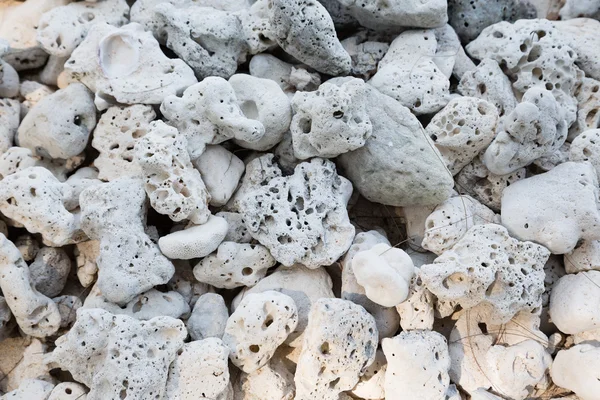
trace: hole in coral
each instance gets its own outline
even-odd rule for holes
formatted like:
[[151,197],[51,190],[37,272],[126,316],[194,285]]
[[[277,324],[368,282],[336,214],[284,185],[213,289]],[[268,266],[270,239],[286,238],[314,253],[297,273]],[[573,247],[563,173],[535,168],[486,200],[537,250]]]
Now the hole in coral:
[[246,267],[242,269],[242,275],[244,276],[248,276],[252,274],[253,273],[253,269],[249,267]]
[[258,110],[257,106],[255,102],[251,100],[250,100],[243,102],[240,106],[240,108],[242,112],[247,118],[251,119],[258,120],[259,116]]
[[299,121],[298,125],[302,132],[306,134],[310,133],[312,128],[312,120],[308,118],[303,118]]
[[260,347],[259,346],[254,344],[249,346],[249,350],[253,353],[258,353],[260,349]]

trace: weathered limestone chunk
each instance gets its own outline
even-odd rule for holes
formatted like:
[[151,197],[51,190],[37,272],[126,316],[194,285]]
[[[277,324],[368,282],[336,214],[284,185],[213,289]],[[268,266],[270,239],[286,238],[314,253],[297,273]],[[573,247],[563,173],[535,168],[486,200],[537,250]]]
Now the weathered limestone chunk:
[[93,186],[83,191],[80,196],[82,227],[91,239],[100,241],[100,251],[96,260],[98,267],[98,286],[103,295],[110,301],[122,305],[132,300],[135,296],[157,285],[168,283],[174,272],[173,264],[162,255],[158,247],[144,231],[145,204],[146,197],[141,179],[121,178],[105,184]]
[[[83,84],[74,83],[65,88],[45,97],[32,108],[27,114],[19,127],[17,139],[19,146],[28,148],[37,154],[53,158],[66,159],[78,155],[85,149],[90,135],[96,124],[96,111],[91,93]],[[78,101],[72,101],[75,97]],[[41,125],[40,121],[46,122]]]
[[51,55],[61,57],[69,57],[73,51],[85,38],[92,24],[102,22],[118,27],[128,22],[129,6],[125,0],[102,0],[100,1],[91,1],[75,2],[62,6],[56,7],[44,13],[39,20],[37,27],[37,40],[45,51]]
[[146,135],[149,123],[157,117],[151,106],[137,104],[127,107],[111,107],[102,115],[94,132],[92,145],[100,154],[94,161],[94,165],[99,171],[99,179],[108,181],[127,176],[134,177],[142,177],[142,170],[134,159],[134,147],[141,137]]
[[551,374],[553,382],[560,387],[568,389],[574,392],[579,400],[597,400],[600,389],[600,383],[598,379],[598,375],[600,355],[600,346],[597,342],[577,345],[569,349],[562,350],[557,353],[551,368]]
[[448,165],[449,170],[455,175],[491,143],[494,138],[498,119],[498,112],[492,104],[484,100],[471,97],[457,97],[451,101],[433,117],[426,129],[426,133],[431,139]]
[[[293,176],[278,176],[265,181],[266,185],[252,185],[245,199],[241,201],[241,210],[250,234],[269,250],[274,258],[287,267],[299,263],[311,268],[332,264],[348,249],[354,236],[354,228],[349,222],[346,206],[352,191],[352,186],[348,180],[338,175],[333,162],[317,158],[296,166]],[[262,164],[273,164],[273,154],[268,154],[254,160],[247,166],[247,170],[263,169]]]
[[290,128],[292,135],[294,154],[297,158],[302,160],[313,157],[335,157],[343,153],[354,150],[363,146],[372,133],[372,125],[366,110],[367,104],[367,94],[365,84],[361,79],[354,78],[339,85],[327,82],[323,83],[315,92],[296,92],[292,100],[292,106],[294,113]]
[[51,298],[58,296],[62,291],[66,283],[72,264],[71,260],[63,248],[44,247],[38,251],[34,261],[29,266],[31,282],[35,289],[44,295]]
[[217,144],[233,138],[247,142],[257,142],[265,135],[265,127],[261,122],[245,116],[231,84],[221,77],[209,77],[196,84],[189,86],[181,97],[173,96],[166,97],[160,107],[161,112],[171,125],[175,126],[181,134],[187,139],[188,151],[192,160],[197,159],[203,152],[207,144]]
[[169,366],[176,359],[178,350],[182,347],[187,333],[182,321],[167,317],[158,317],[142,322],[124,315],[113,315],[101,309],[80,309],[77,313],[77,322],[69,333],[56,340],[56,347],[49,359],[61,368],[70,372],[76,380],[91,388],[86,400],[125,398],[142,400],[164,396]]
[[594,167],[588,162],[567,162],[557,166],[548,172],[528,178],[512,184],[503,191],[501,213],[502,223],[513,236],[521,240],[532,240],[545,246],[554,254],[564,254],[572,251],[580,240],[600,240],[600,212],[598,208],[598,181]]
[[438,255],[442,254],[453,247],[464,235],[472,226],[491,223],[500,223],[500,218],[494,212],[474,199],[469,196],[463,195],[452,197],[436,207],[434,211],[429,215],[425,221],[425,229],[422,247]]
[[561,332],[568,334],[576,334],[581,332],[595,330],[600,328],[600,313],[599,309],[600,301],[600,271],[585,271],[575,274],[568,274],[560,278],[557,283],[553,286],[550,298],[550,306],[549,311],[552,321]]
[[325,400],[337,400],[341,392],[352,389],[359,382],[359,377],[375,359],[378,337],[375,321],[362,307],[346,300],[336,299],[320,299],[312,306],[302,348],[295,375],[296,395],[296,400],[306,400],[318,398]]
[[219,339],[213,337],[184,344],[174,361],[169,368],[167,384],[166,398],[184,400],[210,399],[208,400],[230,399],[223,393],[227,393],[230,377],[228,366],[228,358],[229,348]]
[[248,294],[244,297],[233,313],[228,319],[223,337],[223,341],[230,349],[229,357],[233,364],[246,373],[251,373],[267,364],[279,346],[296,327],[298,320],[298,312],[293,299],[286,295],[276,291],[264,291],[266,292]]
[[92,26],[83,42],[75,49],[67,62],[63,73],[68,82],[78,81],[86,85],[96,96],[96,103],[103,109],[118,103],[129,104],[160,104],[167,95],[181,94],[186,87],[197,82],[190,67],[183,60],[167,58],[160,49],[157,41],[136,22],[118,28],[105,23],[97,23]]
[[60,246],[81,241],[86,237],[80,229],[79,216],[66,210],[65,203],[70,196],[72,188],[68,184],[62,183],[48,170],[42,167],[29,167],[6,177],[0,181],[0,210],[4,215],[21,224],[31,233],[40,233],[44,239],[44,243],[53,246]]
[[259,293],[271,290],[280,292],[292,298],[297,306],[298,314],[298,323],[294,331],[290,333],[286,343],[293,347],[302,347],[303,335],[308,323],[309,313],[314,303],[322,298],[331,298],[335,297],[332,288],[332,281],[330,276],[323,268],[309,269],[301,265],[295,265],[292,269],[282,266],[276,269],[275,272],[260,280],[255,286],[244,290],[232,301],[232,308],[234,311],[246,295],[253,293]]
[[198,281],[207,283],[218,288],[223,288],[230,289],[241,286],[253,286],[266,275],[268,269],[276,265],[276,261],[265,246],[252,244],[241,244],[227,241],[221,243],[215,253],[209,255],[200,261],[194,268],[194,276]]
[[[346,175],[360,193],[370,201],[395,206],[428,205],[438,204],[449,197],[454,184],[451,174],[447,169],[441,156],[415,116],[398,102],[374,89],[368,89],[367,104],[367,112],[373,126],[372,134],[364,146],[354,151],[342,154],[338,159]],[[336,82],[344,82],[343,78]]]
[[349,73],[351,68],[351,61],[350,56],[344,49],[338,39],[330,16],[325,8],[317,0],[269,0],[268,11],[269,20],[272,25],[275,39],[282,49],[302,62],[325,74],[334,75],[341,75]]
[[50,299],[36,290],[31,279],[29,269],[17,248],[4,235],[0,234],[0,286],[6,302],[21,329],[27,334],[36,337],[43,337],[50,336],[60,328],[60,315],[56,304]]
[[201,155],[196,159],[192,161],[194,166],[199,171],[203,181],[210,196],[210,200],[209,204],[216,207],[224,206],[230,199],[237,188],[245,169],[244,163],[233,153],[221,146],[215,145],[209,145]]
[[438,332],[422,330],[402,331],[397,337],[383,339],[382,346],[388,363],[385,373],[385,400],[419,399],[446,400],[449,393],[450,379],[448,373],[450,366],[450,360],[446,339]]
[[503,323],[511,319],[520,310],[540,310],[544,288],[544,265],[550,254],[546,248],[531,242],[524,242],[511,238],[504,227],[494,224],[474,225],[451,249],[446,251],[431,264],[421,266],[420,276],[425,286],[441,300],[455,302],[465,309],[476,308],[479,312],[484,313],[491,319],[486,322]]
[[484,154],[483,161],[488,169],[493,173],[500,175],[508,174],[528,165],[540,157],[549,155],[560,148],[566,140],[568,131],[568,125],[565,119],[563,110],[550,91],[537,86],[526,91],[520,103],[516,106],[514,110],[500,119],[496,136]]
[[134,153],[134,159],[141,168],[145,184],[145,189],[153,208],[161,214],[168,215],[171,220],[176,221],[188,219],[195,224],[201,224],[206,223],[210,215],[208,204],[210,197],[198,170],[193,167],[187,149],[186,139],[178,133],[177,129],[168,125],[161,121],[155,121],[148,124],[148,132],[135,144]]

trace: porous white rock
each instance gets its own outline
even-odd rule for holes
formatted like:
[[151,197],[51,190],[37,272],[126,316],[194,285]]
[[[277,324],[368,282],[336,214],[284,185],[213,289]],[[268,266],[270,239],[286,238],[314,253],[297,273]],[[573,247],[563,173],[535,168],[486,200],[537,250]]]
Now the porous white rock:
[[526,175],[525,168],[518,169],[512,173],[504,175],[497,175],[492,173],[483,163],[480,156],[466,166],[455,176],[456,182],[456,187],[459,193],[463,194],[467,194],[478,200],[484,205],[495,211],[499,211],[501,207],[501,201],[504,189],[515,182],[524,179]]
[[[454,184],[451,174],[447,169],[441,156],[415,116],[397,101],[372,88],[368,88],[367,112],[373,126],[372,134],[363,147],[341,155],[338,160],[348,178],[359,192],[370,201],[395,206],[405,206],[438,204],[449,197]],[[337,82],[343,82],[345,77]]]
[[[596,18],[578,18],[585,15],[580,14],[575,18],[567,20],[557,21],[552,21],[553,25],[559,33],[561,39],[565,41],[577,54],[576,64],[584,71],[587,76],[600,81],[600,61],[594,49],[600,46],[600,40],[598,37],[597,32],[600,27],[600,21],[597,20],[600,18],[600,2],[597,0],[589,0],[580,2],[582,8],[588,8],[583,12],[593,13],[594,7],[597,13]],[[569,6],[576,3],[570,0],[561,8],[561,14],[570,8]],[[596,2],[595,6],[589,3],[592,2]]]
[[186,139],[178,133],[177,129],[159,120],[148,124],[148,132],[134,145],[134,161],[140,166],[145,183],[145,189],[153,208],[161,214],[168,215],[171,220],[176,221],[187,219],[196,224],[206,223],[210,215],[208,204],[210,197],[198,170],[193,167],[187,149]]
[[223,341],[230,349],[229,357],[233,364],[246,373],[250,373],[267,364],[277,348],[296,327],[298,320],[298,313],[296,305],[292,298],[282,293],[275,291],[266,291],[259,293],[252,293],[245,296],[227,321]]
[[91,239],[99,241],[99,253],[96,260],[98,267],[98,286],[104,296],[110,301],[122,305],[127,303],[137,295],[157,285],[168,283],[174,272],[173,264],[161,254],[158,247],[144,231],[145,202],[146,198],[141,179],[121,178],[105,184],[93,186],[84,190],[80,196],[82,227]]
[[126,315],[141,320],[149,320],[155,317],[164,316],[175,318],[181,318],[190,312],[190,307],[182,295],[175,291],[165,292],[161,292],[155,289],[151,289],[135,297],[124,306],[120,306],[110,302],[103,296],[96,284],[90,291],[83,304],[83,308],[90,309],[98,308],[109,312],[114,315]]
[[450,360],[446,339],[438,332],[423,330],[405,331],[392,338],[387,338],[382,341],[382,347],[387,360],[387,368],[385,372],[385,400],[417,399],[446,400],[449,393],[450,380],[448,373],[450,366]]
[[502,71],[496,60],[489,58],[484,58],[475,69],[466,72],[461,78],[457,88],[458,92],[464,96],[476,97],[487,101],[495,106],[499,115],[502,116],[511,112],[517,106],[517,100],[513,91],[510,80]]
[[366,84],[360,79],[354,78],[339,84],[325,82],[314,92],[296,92],[292,100],[292,106],[294,113],[290,128],[293,144],[294,154],[297,158],[302,160],[317,156],[322,157],[335,157],[343,153],[354,150],[363,146],[372,133],[372,125],[366,110],[367,104],[367,97]]
[[47,400],[51,393],[54,387],[54,384],[40,379],[27,379],[18,388],[8,393],[1,397],[2,400],[28,400],[32,399]]
[[550,91],[537,87],[533,87],[525,92],[520,103],[516,106],[514,110],[500,119],[497,130],[497,134],[493,141],[484,153],[483,162],[490,171],[499,175],[508,174],[528,165],[532,162],[559,149],[567,139],[568,125],[565,119],[563,110]]
[[561,350],[557,353],[551,368],[551,374],[553,382],[560,387],[573,391],[579,400],[598,400],[600,391],[600,383],[598,379],[600,348],[597,343],[587,343],[585,344],[580,344],[568,349]]
[[584,77],[575,92],[578,110],[576,119],[569,129],[568,140],[572,141],[577,136],[583,132],[600,126],[600,81],[585,77]]
[[568,334],[575,334],[600,328],[600,314],[598,305],[600,304],[600,271],[586,271],[575,274],[568,274],[560,278],[557,283],[553,286],[550,298],[550,306],[549,311],[552,321],[561,332]]
[[158,244],[163,254],[172,259],[181,259],[185,260],[207,256],[217,249],[226,236],[228,228],[227,221],[223,218],[216,216],[210,215],[207,221],[201,225],[192,225],[185,229],[174,232],[162,237],[158,240]]
[[0,183],[0,210],[6,216],[20,223],[31,233],[40,233],[46,244],[57,246],[74,243],[81,241],[86,237],[80,229],[79,218],[77,214],[70,213],[66,208],[64,202],[69,196],[72,189],[69,185],[59,182],[50,171],[42,167],[30,167],[5,177]]
[[38,251],[34,261],[29,266],[30,279],[31,283],[35,289],[44,295],[51,298],[59,295],[65,286],[71,268],[72,262],[65,250],[61,248],[43,247]]
[[362,252],[370,251],[374,246],[382,244],[389,247],[390,244],[386,237],[376,230],[373,230],[365,232],[361,232],[356,235],[352,244],[345,255],[340,261],[341,270],[341,280],[340,297],[363,307],[374,317],[380,339],[393,336],[397,331],[399,320],[398,314],[393,307],[384,307],[368,297],[364,286],[359,283],[353,267],[353,260],[356,255]]
[[452,248],[464,235],[472,226],[491,223],[500,223],[500,218],[493,211],[476,200],[469,196],[462,195],[452,197],[436,207],[434,211],[426,218],[424,237],[421,246],[425,249],[439,255]]
[[572,274],[588,270],[600,270],[600,241],[596,240],[592,240],[590,241],[584,241],[575,247],[572,252],[568,253],[563,256],[564,266],[566,273]]
[[290,333],[286,343],[293,347],[302,347],[303,335],[308,322],[309,313],[313,304],[321,298],[331,298],[335,297],[332,288],[332,280],[324,268],[309,269],[302,265],[296,265],[292,268],[282,267],[277,268],[273,273],[259,281],[254,287],[246,289],[240,292],[232,302],[232,309],[235,310],[243,298],[249,294],[262,292],[270,290],[278,291],[292,298],[297,306],[298,314],[298,323],[294,331]]
[[293,374],[281,363],[274,363],[272,362],[249,374],[242,372],[239,377],[237,384],[234,388],[234,399],[255,400],[270,399],[293,400],[295,390],[293,380]]
[[396,309],[400,317],[400,325],[403,330],[429,330],[433,329],[434,319],[434,310],[435,300],[434,296],[426,287],[423,283],[420,277],[420,270],[417,270],[411,282],[408,297],[403,303],[397,305]]
[[356,385],[350,392],[353,395],[365,399],[385,399],[385,375],[387,367],[387,361],[383,351],[379,348],[376,353],[374,362],[369,366],[367,368],[364,373],[360,376],[359,381]]
[[184,344],[174,361],[169,368],[167,381],[166,398],[181,400],[194,400],[199,399],[221,400],[231,399],[226,395],[230,377],[228,366],[228,357],[229,349],[219,338],[208,338]]
[[450,171],[455,175],[472,160],[494,140],[498,118],[498,112],[494,105],[484,100],[471,97],[458,97],[453,99],[441,110],[434,116],[426,128],[426,132],[433,142],[446,162]]
[[449,97],[449,76],[444,73],[440,64],[444,62],[438,53],[443,47],[438,45],[438,39],[434,30],[406,30],[393,40],[388,51],[378,65],[378,71],[369,82],[372,85],[382,93],[392,97],[417,114],[424,114],[438,111],[448,103]]
[[285,93],[293,94],[297,90],[304,90],[308,91],[316,89],[321,84],[321,79],[318,73],[312,73],[307,70],[305,66],[297,65],[296,66],[281,60],[270,54],[263,53],[253,56],[249,63],[249,71],[251,75],[260,78],[269,79],[275,81]]
[[125,0],[102,0],[100,1],[91,1],[75,2],[46,11],[38,21],[36,39],[44,50],[51,55],[61,57],[69,57],[73,51],[85,38],[92,24],[104,22],[117,27],[128,23],[129,6]]
[[60,326],[60,315],[56,304],[50,299],[37,291],[32,283],[28,267],[17,248],[5,236],[0,234],[0,286],[6,302],[21,329],[28,335],[36,337],[45,337],[54,334]]
[[[28,148],[36,154],[53,158],[66,159],[80,154],[85,148],[92,130],[96,125],[96,111],[91,92],[83,85],[76,82],[67,87],[43,98],[28,112],[19,127],[17,139],[19,146]],[[71,99],[78,98],[76,102]],[[40,124],[42,120],[47,122]]]
[[89,400],[126,397],[140,400],[157,396],[164,397],[169,365],[176,359],[177,352],[182,346],[187,333],[182,321],[167,317],[157,317],[147,321],[140,321],[124,315],[113,315],[101,309],[80,309],[77,313],[77,322],[70,332],[56,340],[56,347],[49,359],[63,370],[67,370],[73,375],[74,379],[90,388],[87,398]]
[[269,20],[272,26],[275,39],[284,51],[320,72],[331,75],[341,75],[349,73],[351,68],[351,60],[349,55],[344,49],[338,39],[330,16],[325,8],[317,0],[269,0],[268,12]]
[[586,131],[574,138],[569,149],[569,161],[589,161],[594,167],[596,171],[596,176],[600,176],[600,129],[591,129]]
[[254,160],[247,166],[247,170],[263,169],[262,164],[272,165],[278,175],[266,181],[266,185],[253,185],[241,203],[241,210],[250,234],[263,245],[268,248],[274,258],[287,267],[299,262],[310,268],[332,264],[348,249],[354,236],[355,229],[349,222],[346,206],[352,191],[352,185],[348,180],[338,175],[334,165],[331,161],[315,158],[296,167],[293,175],[285,177],[274,163],[273,154],[267,154]]
[[375,359],[378,340],[378,335],[375,320],[362,307],[347,300],[337,299],[320,299],[312,305],[309,317],[309,322],[305,332],[302,349],[295,374],[296,400],[306,400],[318,398],[325,400],[337,400],[340,393],[352,389],[358,382],[360,376]]
[[520,310],[538,310],[541,306],[541,296],[544,291],[544,265],[550,254],[546,248],[531,242],[524,242],[511,238],[504,227],[494,224],[474,225],[451,249],[446,251],[431,264],[420,266],[420,277],[427,288],[441,300],[455,302],[465,309],[474,308],[491,319],[485,322],[504,323],[511,319]]
[[215,145],[208,145],[200,156],[192,161],[194,165],[199,172],[210,196],[210,205],[217,207],[225,205],[229,200],[237,188],[245,169],[244,163],[233,153],[221,146]]
[[467,52],[473,57],[479,60],[490,58],[504,66],[505,72],[513,81],[512,85],[517,93],[523,94],[532,87],[540,87],[551,91],[565,113],[568,126],[575,120],[576,106],[574,92],[578,83],[583,76],[583,72],[575,65],[577,54],[567,43],[563,36],[554,26],[552,22],[541,19],[520,19],[513,24],[503,21],[490,26],[484,29],[477,39],[469,43],[466,47]]
[[13,140],[17,132],[20,122],[20,109],[19,102],[16,100],[6,98],[2,98],[0,101],[0,152],[5,153],[13,144]]
[[200,340],[212,337],[222,339],[229,316],[228,309],[222,296],[215,293],[206,293],[199,297],[195,304],[190,316],[186,322],[186,327],[192,340]]
[[83,385],[79,384],[75,382],[63,382],[56,385],[52,390],[47,400],[87,400],[87,388]]
[[548,172],[528,178],[512,184],[503,191],[501,216],[503,224],[513,236],[521,240],[532,240],[545,246],[554,254],[563,254],[572,251],[580,239],[589,240],[600,240],[600,213],[598,209],[598,182],[594,168],[589,162],[567,162],[557,166]]
[[197,280],[211,285],[218,288],[223,288],[230,289],[241,286],[245,286],[249,287],[253,286],[266,275],[268,269],[275,265],[276,261],[265,246],[257,244],[243,244],[227,241],[220,244],[216,252],[207,256],[198,263],[194,268],[194,275]]
[[289,129],[292,116],[292,111],[288,97],[279,86],[277,83],[269,79],[263,79],[245,74],[236,74],[229,78],[229,82],[234,91],[240,108],[242,112],[247,118],[257,120],[264,126],[265,134],[257,141],[253,141],[249,142],[242,139],[233,139],[236,143],[243,147],[255,150],[264,151],[272,147],[281,141],[285,133]]
[[243,37],[249,53],[255,55],[262,52],[274,49],[277,45],[274,36],[273,28],[269,20],[268,11],[268,0],[261,0],[253,3],[245,2],[244,7],[240,7],[232,11],[238,11],[236,14],[241,21]]
[[137,104],[127,107],[111,107],[101,116],[94,132],[91,144],[100,153],[94,161],[94,165],[98,170],[100,179],[108,181],[122,177],[142,177],[142,170],[134,159],[134,151],[135,145],[147,132],[149,123],[157,117],[151,106]]
[[75,49],[65,65],[64,75],[67,82],[79,81],[87,86],[96,96],[96,101],[105,109],[110,104],[120,103],[127,104],[160,104],[167,95],[181,94],[185,88],[197,82],[193,72],[182,60],[167,58],[160,49],[157,41],[136,22],[118,28],[105,23],[97,23],[92,26],[83,42]]
[[409,255],[402,250],[388,245],[384,243],[379,243],[367,250],[356,253],[352,259],[351,267],[356,277],[357,283],[364,287],[367,297],[371,300],[385,307],[393,307],[406,300],[409,293],[409,285],[414,273],[414,265]]
[[397,29],[404,27],[413,27],[432,28],[441,26],[448,21],[447,10],[447,2],[438,0],[429,0],[418,3],[404,0],[397,0],[386,3],[380,3],[374,0],[363,1],[351,0],[340,0],[341,4],[348,8],[349,13],[359,21],[361,25],[371,29],[380,30]]
[[235,14],[210,7],[202,7],[194,2],[181,1],[174,5],[169,2],[158,3],[153,9],[158,27],[158,36],[165,42],[166,46],[190,66],[199,80],[211,76],[228,78],[235,73],[238,65],[245,61],[248,47],[244,39],[241,21]]
[[70,0],[30,0],[23,2],[4,2],[0,11],[0,36],[3,40],[2,58],[14,67],[17,71],[39,67],[43,65],[47,59],[47,55],[36,40],[36,27],[43,13],[53,8],[67,4]]
[[4,153],[0,155],[0,174],[4,177],[25,169],[29,167],[42,167],[50,171],[59,181],[63,182],[67,179],[66,175],[78,167],[84,160],[84,153],[73,157],[67,160],[53,159],[36,155],[29,149],[15,146],[10,148]]
[[255,142],[261,139],[265,133],[265,128],[260,121],[248,118],[243,113],[231,84],[221,77],[209,77],[196,84],[189,86],[181,97],[173,96],[166,97],[161,105],[160,110],[169,123],[177,128],[180,134],[187,138],[188,151],[192,160],[198,158],[204,150],[207,144],[217,144],[233,138],[247,142]]
[[19,80],[19,76],[17,72],[11,65],[4,61],[0,59],[0,97],[5,98],[15,97],[19,92],[20,85]]
[[496,345],[492,335],[486,334],[491,327],[486,328],[485,324],[479,323],[479,316],[474,313],[464,313],[458,320],[449,337],[449,352],[451,360],[451,366],[449,372],[451,379],[469,393],[475,392],[479,389],[491,389],[504,397],[522,400],[530,397],[538,385],[542,387],[547,386],[546,378],[552,360],[544,345],[532,334],[521,335],[518,343],[510,345],[502,344]]

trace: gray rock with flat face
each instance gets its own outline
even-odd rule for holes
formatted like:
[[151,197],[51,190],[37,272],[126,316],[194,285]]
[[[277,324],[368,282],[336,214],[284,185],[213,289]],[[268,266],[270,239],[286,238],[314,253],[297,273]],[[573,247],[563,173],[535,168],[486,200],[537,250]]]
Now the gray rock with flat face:
[[350,56],[344,49],[338,39],[331,18],[324,7],[317,0],[271,0],[268,7],[269,19],[273,27],[277,43],[288,53],[320,72],[332,75],[341,75],[349,73],[351,68],[351,61]]
[[392,0],[383,2],[378,0],[338,0],[343,6],[347,7],[348,12],[358,20],[361,25],[374,30],[397,30],[402,27],[416,27],[431,28],[438,27],[444,24],[448,21],[447,10],[447,2],[444,0],[423,0],[419,1],[407,0]]
[[[373,126],[372,134],[364,146],[354,151],[342,154],[338,159],[348,177],[363,196],[371,201],[394,206],[404,206],[438,204],[449,197],[453,186],[453,179],[443,160],[417,119],[410,111],[395,100],[373,89],[368,89],[368,114]],[[336,81],[343,82],[343,78]]]

